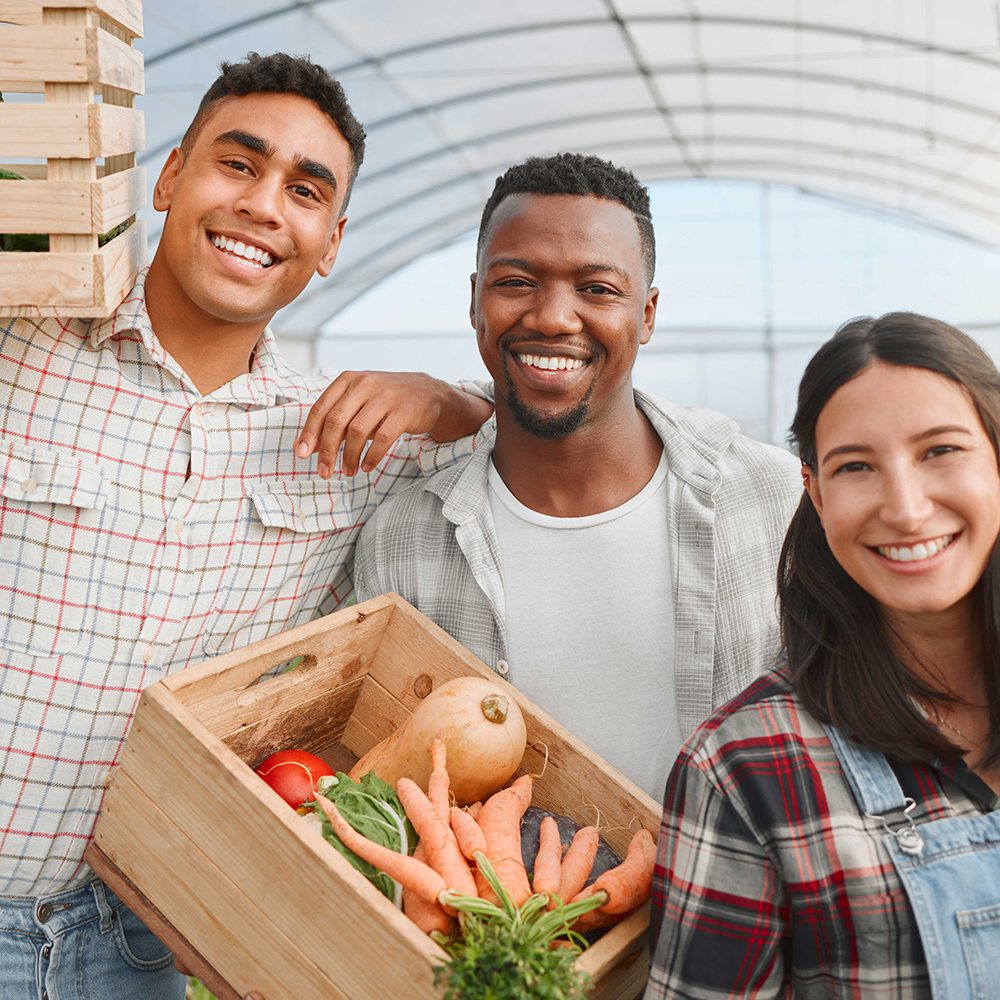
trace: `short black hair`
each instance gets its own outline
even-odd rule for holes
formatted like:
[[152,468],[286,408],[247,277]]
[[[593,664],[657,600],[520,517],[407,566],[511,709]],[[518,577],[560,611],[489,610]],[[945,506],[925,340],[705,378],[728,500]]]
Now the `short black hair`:
[[181,149],[190,149],[211,113],[213,105],[228,97],[264,93],[296,94],[312,101],[332,120],[349,145],[352,158],[352,170],[341,209],[345,208],[364,157],[366,134],[364,128],[352,112],[341,84],[321,66],[312,62],[308,56],[293,56],[282,51],[264,56],[250,51],[242,62],[224,62],[220,64],[221,73],[206,92],[192,121],[181,140]]
[[482,213],[477,244],[477,259],[483,248],[488,224],[497,207],[504,198],[514,194],[569,195],[594,196],[618,202],[631,211],[638,226],[641,250],[647,284],[652,284],[655,267],[655,239],[651,216],[648,190],[631,171],[593,155],[565,152],[546,157],[532,157],[510,168],[498,178]]

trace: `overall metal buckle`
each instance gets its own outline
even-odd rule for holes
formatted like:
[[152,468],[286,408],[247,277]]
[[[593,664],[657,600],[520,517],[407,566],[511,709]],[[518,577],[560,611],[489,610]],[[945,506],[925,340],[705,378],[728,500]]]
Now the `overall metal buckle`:
[[915,822],[910,814],[916,805],[915,800],[906,796],[903,812],[906,824],[895,828],[891,827],[882,814],[865,813],[868,817],[878,821],[886,832],[894,837],[900,850],[907,855],[918,856],[922,854],[924,841]]

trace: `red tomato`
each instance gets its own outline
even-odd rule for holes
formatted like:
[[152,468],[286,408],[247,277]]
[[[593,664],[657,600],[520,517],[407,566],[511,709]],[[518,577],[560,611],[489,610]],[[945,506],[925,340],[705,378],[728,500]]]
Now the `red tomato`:
[[258,765],[255,771],[286,803],[295,808],[314,798],[316,791],[316,783],[319,778],[327,775],[331,776],[335,773],[321,758],[302,750],[289,749],[275,752]]

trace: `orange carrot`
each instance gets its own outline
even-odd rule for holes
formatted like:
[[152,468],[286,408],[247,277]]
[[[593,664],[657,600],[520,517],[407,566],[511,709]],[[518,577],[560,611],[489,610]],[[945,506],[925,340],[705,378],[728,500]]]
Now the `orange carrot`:
[[437,902],[440,893],[448,887],[441,875],[430,866],[410,856],[397,852],[371,841],[358,832],[342,817],[334,804],[321,795],[317,795],[316,800],[329,820],[335,833],[350,850],[422,898],[430,902]]
[[473,860],[477,851],[486,854],[487,847],[485,837],[476,820],[467,812],[453,805],[450,810],[450,823],[463,855],[469,860]]
[[[495,870],[500,881],[510,894],[515,904],[519,907],[532,893],[522,858],[520,832],[521,820],[530,803],[533,781],[531,775],[523,775],[508,787],[495,793],[484,803],[477,820],[485,836],[487,848],[485,853]],[[497,902],[495,894],[477,868],[475,879],[479,896],[492,902]]]
[[604,892],[608,900],[599,908],[599,912],[614,915],[625,914],[636,908],[651,895],[652,879],[656,856],[656,845],[652,833],[640,828],[632,838],[624,860],[616,867],[603,872],[593,883],[574,898],[583,898],[597,892]]
[[402,776],[397,782],[397,794],[425,849],[428,863],[442,876],[448,888],[463,895],[476,895],[476,882],[448,821],[442,819],[430,800],[415,782]]
[[430,751],[432,762],[432,769],[428,780],[427,795],[442,819],[447,823],[449,819],[450,800],[449,795],[449,778],[446,766],[446,746],[440,739],[434,738],[431,743]]
[[533,889],[535,893],[547,893],[551,896],[558,892],[560,881],[561,860],[562,852],[560,836],[557,821],[551,816],[545,816],[541,822],[539,833],[539,844],[535,859],[533,873]]
[[591,825],[580,828],[576,833],[562,860],[559,888],[556,894],[562,902],[568,902],[582,890],[593,867],[599,844],[599,835],[597,829]]
[[[453,923],[452,919],[437,902],[429,902],[405,887],[403,893],[403,911],[420,929],[429,934],[435,931],[446,933],[450,931]],[[413,858],[426,863],[426,858],[423,844],[418,844],[413,854]]]
[[482,801],[475,801],[465,808],[467,812],[473,819],[477,819],[483,805]]

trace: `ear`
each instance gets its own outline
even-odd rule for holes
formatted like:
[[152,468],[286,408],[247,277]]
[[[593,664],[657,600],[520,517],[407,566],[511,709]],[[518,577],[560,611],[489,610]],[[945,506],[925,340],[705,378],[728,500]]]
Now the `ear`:
[[804,488],[809,497],[820,520],[822,520],[822,498],[817,478],[814,472],[807,464],[803,463],[801,467],[801,474]]
[[655,320],[659,291],[657,287],[650,287],[648,292],[646,298],[640,335],[640,344],[644,345],[649,342],[652,336],[655,324]]
[[477,279],[477,273],[473,272],[470,276],[470,297],[469,316],[472,327],[476,330],[476,301]]
[[168,211],[172,201],[174,184],[185,160],[185,155],[181,147],[174,147],[168,156],[160,172],[153,191],[153,206],[156,211]]
[[331,235],[329,246],[317,265],[316,272],[322,277],[327,277],[332,268],[341,244],[343,232],[347,221],[347,215],[342,215],[338,220]]

